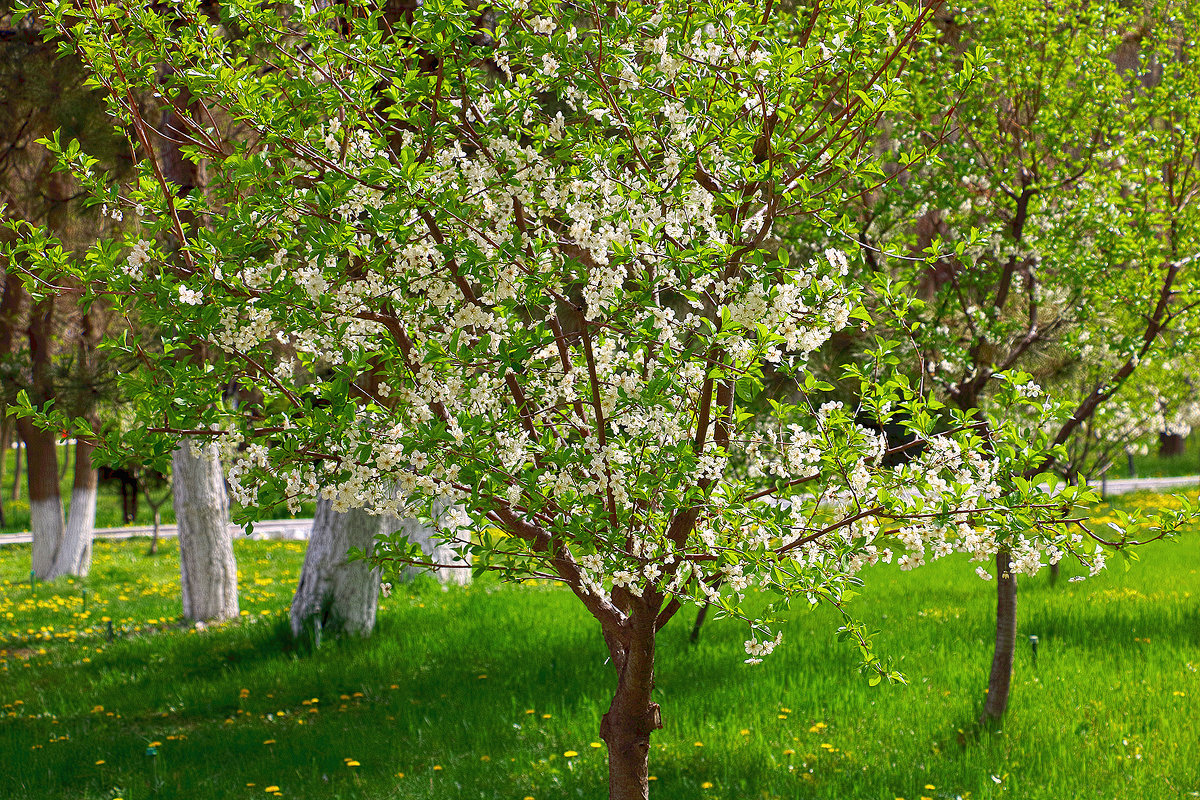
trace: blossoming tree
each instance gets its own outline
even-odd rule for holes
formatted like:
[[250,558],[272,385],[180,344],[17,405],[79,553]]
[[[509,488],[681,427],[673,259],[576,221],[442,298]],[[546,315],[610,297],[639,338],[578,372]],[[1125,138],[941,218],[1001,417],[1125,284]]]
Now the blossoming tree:
[[[1200,22],[1193,4],[1164,0],[1129,9],[1105,3],[1071,4],[1069,18],[1057,4],[1011,0],[1000,3],[964,3],[940,22],[941,33],[915,63],[911,113],[893,119],[887,134],[899,147],[948,132],[938,157],[876,192],[864,206],[862,229],[864,257],[872,271],[885,271],[923,301],[907,355],[942,398],[964,410],[989,409],[995,415],[1024,411],[1008,403],[1008,369],[1027,370],[1072,411],[1047,423],[1046,434],[1072,451],[1054,457],[1060,470],[1078,473],[1098,448],[1088,441],[1102,428],[1111,440],[1123,435],[1118,405],[1103,410],[1135,372],[1193,351],[1196,309],[1199,294],[1200,206],[1195,166],[1200,150],[1195,131],[1200,114],[1195,63]],[[1016,576],[1041,568],[1034,560],[1018,564],[1003,547],[997,554],[997,634],[984,716],[996,718],[1006,710],[1016,635]],[[972,58],[980,45],[993,57],[979,90],[956,98],[952,109],[939,73],[945,64]],[[990,406],[993,387],[1000,392],[1002,410]]]
[[[333,509],[419,517],[454,503],[441,528],[448,543],[470,548],[474,570],[560,579],[599,623],[617,678],[600,734],[608,746],[611,798],[646,798],[649,737],[662,723],[653,694],[656,636],[684,604],[707,602],[748,624],[747,662],[758,662],[781,643],[780,614],[793,599],[842,605],[862,566],[895,557],[906,567],[959,549],[986,561],[1002,548],[1020,564],[1068,550],[1091,562],[1096,548],[1066,520],[1079,489],[1048,490],[1026,474],[1048,456],[1040,419],[948,409],[907,376],[885,338],[844,371],[859,389],[857,407],[838,403],[805,365],[835,331],[872,324],[863,298],[903,319],[907,302],[884,282],[852,280],[847,254],[835,249],[794,261],[772,236],[780,221],[800,216],[837,231],[857,178],[879,170],[870,147],[876,121],[905,98],[901,76],[932,9],[866,0],[837,0],[784,13],[771,2],[500,3],[485,12],[458,0],[431,0],[401,15],[351,0],[328,8],[231,2],[214,9],[190,0],[145,9],[101,2],[47,2],[37,10],[89,66],[136,155],[152,151],[155,129],[145,111],[203,97],[202,113],[187,116],[185,154],[209,162],[208,192],[183,194],[145,157],[135,187],[118,192],[74,143],[51,143],[95,198],[140,219],[123,240],[102,243],[76,262],[58,253],[47,233],[27,229],[15,256],[108,282],[101,296],[161,332],[161,349],[133,348],[145,367],[122,378],[145,426],[115,443],[166,459],[180,437],[209,438],[225,454],[233,497],[250,510],[325,496]],[[885,436],[854,422],[862,412],[907,427],[916,457],[894,467]],[[764,372],[791,377],[798,392],[765,420],[748,411],[764,392]],[[870,650],[866,632],[848,617],[839,634],[860,646],[870,683],[902,679]],[[389,568],[425,561],[420,549],[396,534],[376,543],[373,559]],[[1059,407],[1027,396],[1025,376],[1007,375],[993,409],[1022,404],[1052,416]],[[233,381],[254,390],[253,418],[222,408],[221,389]],[[175,354],[196,338],[212,345],[202,365]],[[742,607],[752,588],[779,596],[761,612]],[[950,81],[970,81],[970,63]],[[164,241],[184,243],[169,258]]]

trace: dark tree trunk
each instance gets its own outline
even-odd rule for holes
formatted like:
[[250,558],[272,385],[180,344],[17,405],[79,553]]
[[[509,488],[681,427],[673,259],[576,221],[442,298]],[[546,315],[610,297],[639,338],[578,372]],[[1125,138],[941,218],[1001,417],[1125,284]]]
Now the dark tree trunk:
[[[51,576],[56,556],[63,533],[64,521],[57,460],[57,441],[54,433],[40,429],[27,418],[18,420],[19,429],[27,450],[27,473],[32,535],[32,570],[43,580]],[[31,365],[30,397],[35,407],[44,409],[54,398],[51,357],[54,311],[54,297],[41,299],[32,309],[27,331]]]
[[1159,453],[1160,457],[1178,457],[1184,455],[1186,447],[1186,438],[1180,434],[1161,432],[1159,435]]
[[1009,700],[1013,662],[1016,644],[1017,587],[1015,574],[1011,572],[1011,556],[1007,550],[1001,550],[996,555],[997,606],[995,647],[989,680],[987,697],[981,722],[998,719],[1004,714]]
[[59,478],[60,482],[65,478],[71,461],[71,448],[69,440],[64,440],[63,445],[63,457],[59,467]]
[[[4,416],[0,424],[0,486],[2,486],[7,464],[7,455],[11,445],[13,428],[7,417]],[[2,491],[0,492],[0,527],[7,525]],[[0,415],[5,415],[5,407],[0,404]]]
[[699,610],[689,638],[691,643],[697,643],[700,633],[709,609],[709,603],[706,602]]
[[647,800],[649,795],[648,758],[651,732],[662,727],[659,706],[650,699],[654,683],[655,642],[657,605],[639,598],[634,600],[627,626],[618,632],[606,632],[606,639],[618,677],[617,687],[609,709],[602,719],[599,736],[607,743],[609,762],[609,800]]
[[22,462],[23,440],[18,436],[16,443],[14,459],[14,467],[13,480],[10,495],[10,499],[13,503],[20,499],[21,474]]
[[153,531],[152,538],[147,555],[153,556],[157,555],[160,535],[159,531],[160,527],[161,514],[156,507],[153,512]]

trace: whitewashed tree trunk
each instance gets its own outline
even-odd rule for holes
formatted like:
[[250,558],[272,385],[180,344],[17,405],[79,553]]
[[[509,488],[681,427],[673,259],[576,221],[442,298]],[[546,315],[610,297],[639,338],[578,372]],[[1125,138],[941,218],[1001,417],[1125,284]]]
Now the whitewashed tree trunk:
[[239,617],[236,564],[233,552],[227,498],[222,467],[216,453],[204,443],[198,443],[194,454],[188,440],[183,440],[172,456],[174,504],[179,540],[183,613],[186,618],[195,621],[214,621]]
[[22,420],[21,425],[26,444],[27,467],[26,471],[29,493],[32,542],[31,567],[38,579],[47,580],[53,577],[56,557],[64,532],[64,518],[62,502],[58,483],[56,449],[52,434],[39,430]]
[[76,443],[75,471],[71,502],[64,532],[61,538],[50,577],[54,578],[64,575],[85,577],[90,570],[96,511],[98,477],[90,459],[95,446],[82,440]]
[[[418,544],[433,563],[469,565],[469,556],[449,545],[433,540],[434,530],[416,520],[374,516],[360,509],[340,513],[333,510],[331,501],[322,498],[318,500],[303,567],[291,608],[290,619],[293,635],[298,637],[318,619],[324,634],[369,636],[374,630],[381,578],[380,571],[361,560],[349,562],[346,555],[352,547],[361,549],[370,554],[376,537],[402,529],[412,542]],[[435,568],[432,573],[442,583],[465,584],[471,582],[470,569],[446,567]],[[401,579],[408,580],[430,570],[413,567],[402,570]]]
[[293,635],[299,637],[305,628],[319,621],[322,631],[330,635],[349,634],[366,637],[372,633],[375,624],[381,573],[364,561],[347,561],[347,554],[351,548],[361,549],[370,554],[375,537],[381,532],[382,518],[354,508],[344,513],[334,511],[330,500],[320,498],[317,503],[304,563],[291,607],[290,619]]
[[[465,585],[471,583],[470,556],[463,548],[435,539],[438,529],[429,527],[417,519],[410,518],[402,520],[391,516],[384,518],[383,534],[402,531],[411,543],[418,544],[427,556],[430,563],[444,565],[433,568],[411,566],[404,569],[401,574],[402,580],[409,581],[421,574],[431,574],[442,584]],[[452,506],[436,502],[434,509],[438,520],[443,519]]]

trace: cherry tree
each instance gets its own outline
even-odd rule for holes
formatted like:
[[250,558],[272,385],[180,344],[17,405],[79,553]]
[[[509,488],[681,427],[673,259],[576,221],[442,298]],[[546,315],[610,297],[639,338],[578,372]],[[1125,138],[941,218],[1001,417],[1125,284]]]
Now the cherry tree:
[[[146,8],[101,2],[44,2],[36,10],[88,67],[139,161],[138,181],[126,192],[107,183],[76,143],[52,140],[64,164],[96,197],[139,223],[75,260],[59,254],[49,233],[23,225],[20,253],[50,269],[106,281],[103,295],[162,334],[161,353],[113,341],[142,359],[143,368],[122,378],[142,425],[115,443],[166,460],[180,438],[210,440],[225,460],[232,498],[251,514],[323,495],[333,511],[439,519],[442,543],[470,550],[474,570],[561,580],[599,624],[617,679],[599,734],[608,745],[610,798],[646,798],[650,734],[662,724],[653,692],[657,635],[685,604],[708,604],[745,623],[747,664],[758,663],[783,642],[782,615],[792,602],[833,604],[846,615],[838,634],[860,648],[869,682],[901,681],[844,606],[863,566],[896,559],[905,569],[958,550],[986,562],[1003,550],[1021,568],[1070,551],[1099,569],[1103,554],[1069,518],[1083,491],[1030,477],[1051,451],[1045,421],[1065,410],[1029,388],[1029,375],[1002,373],[988,409],[947,408],[909,376],[887,337],[842,369],[860,398],[854,406],[835,401],[808,361],[838,331],[877,324],[867,305],[894,323],[909,316],[909,301],[885,281],[858,278],[857,253],[830,248],[800,259],[772,237],[787,219],[842,232],[860,184],[888,180],[872,146],[877,121],[906,101],[904,74],[933,8],[862,0],[837,0],[785,12],[768,0],[686,4],[502,2],[485,11],[457,0],[431,0],[397,18],[354,0],[331,7],[232,2],[209,8],[192,0]],[[150,157],[159,133],[137,100],[151,93],[165,110],[200,102],[199,113],[177,114],[184,157],[208,162],[208,191],[182,195]],[[429,560],[402,530],[377,540],[371,561],[389,571]],[[855,421],[863,413],[908,429],[910,442],[890,448],[884,435]],[[226,409],[221,392],[232,382],[254,390],[255,408]],[[765,398],[765,373],[795,382],[794,399]],[[964,91],[976,70],[969,61],[946,81]],[[760,611],[742,605],[750,590],[777,596]],[[178,356],[199,339],[210,349],[204,362]],[[233,122],[253,136],[227,136]],[[769,399],[769,418],[750,412]],[[896,464],[896,449],[920,453]]]
[[[1200,152],[1196,59],[1200,26],[1194,5],[1165,0],[1130,9],[1105,3],[1071,4],[1069,17],[1057,4],[1012,0],[1001,3],[964,3],[938,21],[939,31],[912,70],[912,102],[886,128],[886,138],[903,152],[908,142],[940,139],[939,153],[864,198],[858,238],[869,270],[888,274],[920,301],[920,326],[905,325],[905,355],[943,399],[965,411],[986,408],[991,416],[1026,412],[1007,401],[1011,369],[1035,373],[1040,387],[1071,407],[1070,414],[1048,419],[1045,434],[1068,449],[1034,468],[1079,472],[1093,456],[1105,460],[1095,436],[1137,437],[1142,423],[1162,416],[1145,408],[1146,392],[1117,393],[1132,376],[1195,349],[1194,310],[1200,297],[1200,201],[1195,165]],[[1017,574],[1031,574],[1040,564],[1017,564],[1006,547],[995,554],[998,625],[984,718],[999,718],[1006,710],[1016,640]],[[992,59],[975,92],[954,95],[941,78],[946,63],[972,63],[980,47]],[[996,390],[1005,410],[991,405]]]

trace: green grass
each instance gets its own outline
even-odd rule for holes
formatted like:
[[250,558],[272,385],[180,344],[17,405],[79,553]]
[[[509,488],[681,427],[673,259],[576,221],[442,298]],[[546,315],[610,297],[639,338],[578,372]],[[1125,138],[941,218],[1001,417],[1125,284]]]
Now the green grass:
[[[566,591],[553,585],[503,586],[488,583],[445,591],[427,581],[401,588],[383,603],[378,633],[371,640],[295,646],[282,627],[303,550],[298,543],[239,542],[244,623],[199,632],[179,626],[177,554],[171,541],[158,558],[145,557],[145,541],[99,542],[85,612],[81,584],[28,586],[28,547],[0,550],[0,798],[257,798],[273,785],[287,798],[409,798],[598,798],[604,796],[605,762],[597,731],[614,680],[596,628]],[[658,798],[1022,798],[1109,798],[1157,800],[1195,796],[1200,789],[1200,741],[1193,724],[1200,687],[1200,536],[1194,531],[1178,542],[1149,546],[1128,573],[1118,565],[1100,578],[1049,586],[1045,576],[1021,584],[1020,643],[1010,713],[1001,732],[982,732],[972,723],[980,710],[993,630],[994,586],[977,580],[968,564],[954,557],[909,574],[887,567],[871,571],[855,611],[877,629],[879,650],[897,657],[910,685],[871,688],[852,669],[854,655],[832,640],[833,616],[823,609],[796,612],[776,653],[757,668],[743,665],[745,630],[731,621],[710,620],[697,647],[686,644],[692,611],[675,620],[661,636],[657,694],[666,728],[654,735],[651,755],[652,793]],[[1040,637],[1039,664],[1032,664],[1028,635]],[[105,617],[115,622],[116,640],[105,640]]]
[[[1169,477],[1200,474],[1200,431],[1191,433],[1185,443],[1185,450],[1182,455],[1171,457],[1159,457],[1156,441],[1151,443],[1147,454],[1134,456],[1133,461],[1137,477]],[[1130,477],[1127,458],[1120,454],[1109,473],[1109,477],[1116,478]]]

